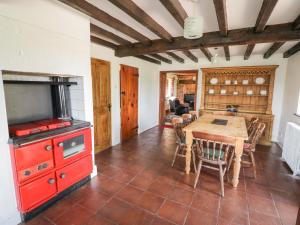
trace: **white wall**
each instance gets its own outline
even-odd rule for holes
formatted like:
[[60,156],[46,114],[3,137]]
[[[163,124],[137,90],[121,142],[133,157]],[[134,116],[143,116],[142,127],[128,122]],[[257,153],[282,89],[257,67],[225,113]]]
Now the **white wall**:
[[[93,121],[90,67],[90,40],[89,19],[77,12],[56,1],[50,0],[29,0],[25,1],[15,0],[5,0],[0,2],[0,70],[10,70],[34,72],[40,72],[64,74],[83,76],[84,80],[84,100],[83,102],[85,111],[84,115],[86,120]],[[0,194],[0,224],[11,225],[15,225],[20,219],[16,206],[14,188],[10,161],[9,150],[7,143],[8,137],[7,121],[4,98],[3,85],[0,83],[0,90],[0,156],[1,181]],[[0,81],[2,82],[2,78],[0,74]]]
[[158,65],[141,60],[133,57],[119,58],[114,56],[114,51],[108,48],[100,46],[96,44],[91,44],[91,57],[111,62],[111,87],[112,109],[112,144],[115,145],[120,142],[120,78],[119,72],[120,70],[120,64],[136,67],[139,69],[139,79],[138,118],[139,128],[138,132],[140,133],[157,125],[158,125],[159,97],[159,78]]
[[273,127],[272,141],[278,141],[278,137],[280,120],[282,111],[283,95],[286,73],[287,59],[283,59],[282,54],[276,54],[267,59],[263,59],[262,55],[252,55],[248,60],[244,60],[242,56],[237,56],[231,57],[230,61],[226,61],[225,59],[220,57],[217,63],[210,63],[207,59],[201,58],[198,63],[193,63],[192,61],[188,60],[183,64],[178,63],[173,60],[173,64],[163,64],[159,69],[160,71],[183,70],[199,70],[198,79],[197,107],[198,111],[200,107],[202,78],[201,68],[214,67],[246,66],[272,65],[279,65],[276,71],[275,78],[275,83],[273,97],[272,113],[275,115]]
[[300,52],[298,52],[298,53],[292,56],[288,59],[286,80],[284,92],[284,97],[283,106],[282,104],[283,109],[280,124],[279,138],[279,142],[281,145],[283,144],[284,136],[285,131],[287,122],[294,122],[300,124],[300,118],[294,115],[296,113],[299,95],[300,89]]

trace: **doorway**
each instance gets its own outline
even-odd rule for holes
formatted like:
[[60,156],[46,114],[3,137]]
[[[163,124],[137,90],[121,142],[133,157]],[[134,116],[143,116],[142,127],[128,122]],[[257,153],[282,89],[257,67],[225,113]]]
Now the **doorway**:
[[168,123],[171,127],[170,120],[175,116],[179,116],[183,113],[191,111],[196,111],[198,75],[198,70],[182,70],[178,71],[160,71],[160,90],[159,113],[159,117],[160,125],[168,127]]
[[138,68],[133,67],[125,65],[121,65],[120,76],[120,93],[121,115],[121,141],[124,141],[137,134],[138,132],[138,87],[139,77]]
[[94,124],[94,141],[95,153],[99,152],[110,147],[111,147],[111,96],[110,73],[110,62],[93,58],[91,60],[92,83],[93,93],[93,102]]

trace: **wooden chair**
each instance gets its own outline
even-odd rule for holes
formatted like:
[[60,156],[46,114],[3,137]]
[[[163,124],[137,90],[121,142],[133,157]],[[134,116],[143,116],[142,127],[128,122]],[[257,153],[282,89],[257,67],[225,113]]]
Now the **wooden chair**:
[[193,132],[194,141],[195,141],[197,149],[197,153],[199,158],[199,164],[198,162],[197,172],[194,184],[194,188],[196,187],[200,174],[202,166],[214,170],[219,171],[219,175],[221,187],[221,196],[224,197],[224,176],[227,170],[227,166],[232,162],[227,163],[227,159],[229,154],[233,154],[235,146],[235,139],[226,137],[219,135],[211,135],[206,133],[198,132]]
[[186,114],[182,114],[182,116],[181,116],[183,120],[184,125],[187,125],[191,123],[192,121],[192,115],[188,113],[184,113]]
[[[172,163],[172,167],[173,167],[177,157],[180,157],[185,158],[186,156],[186,150],[187,146],[186,145],[186,141],[185,134],[182,129],[184,126],[183,119],[181,118],[174,118],[172,119],[172,123],[176,136],[176,144],[177,144],[173,159]],[[194,169],[196,171],[195,152],[195,148],[193,145],[192,150],[192,157]]]
[[191,116],[192,114],[191,122],[192,122],[198,119],[197,112],[198,111],[190,111]]
[[253,168],[253,175],[255,179],[256,177],[256,164],[254,156],[254,153],[256,149],[256,146],[265,129],[266,125],[263,123],[256,123],[253,128],[255,132],[252,133],[255,133],[251,136],[249,138],[248,142],[246,142],[244,143],[243,154],[244,155],[248,157],[248,160],[242,160],[242,164],[249,166]]
[[256,122],[257,123],[259,119],[256,117],[252,117],[250,121],[249,122],[247,129],[248,135],[250,135],[255,129],[254,130],[255,127]]
[[213,111],[213,115],[217,115],[230,116],[236,116],[236,113],[235,112],[221,111]]

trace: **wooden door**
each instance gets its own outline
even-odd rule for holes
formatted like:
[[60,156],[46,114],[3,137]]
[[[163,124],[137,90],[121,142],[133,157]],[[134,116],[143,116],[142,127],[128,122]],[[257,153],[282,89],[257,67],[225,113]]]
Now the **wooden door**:
[[137,134],[138,130],[138,80],[139,76],[137,68],[124,65],[121,65],[120,78],[120,88],[121,120],[121,140],[123,141]]
[[91,59],[92,76],[93,98],[94,124],[94,138],[95,154],[111,146],[111,98],[110,75],[110,62],[105,61],[96,59]]
[[166,114],[165,109],[166,90],[166,73],[162,72],[160,74],[160,91],[159,108],[159,120],[160,126],[162,126],[164,125],[165,115]]

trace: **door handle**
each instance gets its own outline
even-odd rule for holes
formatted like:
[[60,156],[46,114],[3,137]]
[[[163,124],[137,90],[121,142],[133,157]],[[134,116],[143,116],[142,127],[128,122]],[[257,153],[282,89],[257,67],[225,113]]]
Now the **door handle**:
[[66,178],[66,174],[65,173],[61,173],[60,176],[61,180],[62,179]]
[[50,145],[46,145],[45,148],[46,151],[51,151],[52,150],[52,146]]
[[124,95],[125,95],[125,91],[122,91],[121,94]]
[[55,183],[55,179],[54,178],[50,178],[48,181],[49,184],[54,184]]
[[63,142],[59,142],[58,145],[58,147],[63,147]]
[[109,102],[108,107],[109,113],[111,110],[111,104]]

